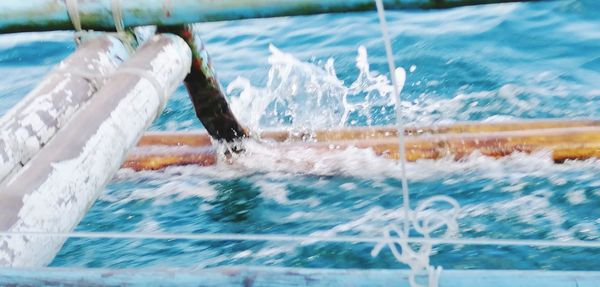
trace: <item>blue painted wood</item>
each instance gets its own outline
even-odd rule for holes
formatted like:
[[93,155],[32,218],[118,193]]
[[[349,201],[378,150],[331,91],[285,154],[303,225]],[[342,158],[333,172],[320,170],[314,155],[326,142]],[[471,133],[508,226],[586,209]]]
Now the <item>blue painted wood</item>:
[[[251,286],[257,287],[294,286],[322,286],[326,287],[343,286],[408,286],[407,270],[369,270],[281,268],[236,266],[210,269],[140,269],[120,270],[98,269],[63,269],[53,268],[31,269],[0,269],[0,286],[13,284],[17,286],[172,286]],[[498,287],[523,287],[527,286],[562,287],[566,286],[595,287],[600,286],[600,272],[562,271],[528,271],[506,270],[443,270],[440,280],[440,287],[476,286],[481,287],[491,286]]]
[[[124,26],[159,25],[178,25],[188,23],[267,17],[314,14],[321,13],[375,10],[374,0],[218,0],[121,0]],[[1,0],[0,5],[0,33],[73,29],[64,1],[50,0]],[[79,7],[82,26],[84,29],[105,30],[114,30],[114,21],[112,17],[111,0],[79,0]],[[404,0],[383,0],[387,9],[426,8],[443,8],[477,4],[532,1],[536,0]]]

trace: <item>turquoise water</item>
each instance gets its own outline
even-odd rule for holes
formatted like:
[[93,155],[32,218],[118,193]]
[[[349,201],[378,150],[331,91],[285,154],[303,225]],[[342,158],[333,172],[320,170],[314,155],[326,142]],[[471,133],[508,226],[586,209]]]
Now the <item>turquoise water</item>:
[[[600,118],[600,2],[590,0],[480,6],[438,11],[387,12],[396,62],[408,72],[402,102],[404,122],[424,124],[472,120],[494,121],[543,118]],[[367,150],[352,150],[320,159],[303,150],[289,156],[251,146],[251,153],[233,163],[207,167],[174,167],[158,172],[120,171],[78,227],[77,231],[298,234],[379,236],[384,226],[401,220],[400,170],[393,162],[375,157]],[[255,129],[272,128],[306,129],[339,126],[392,124],[395,117],[386,78],[387,66],[376,13],[353,13],[198,24],[223,85],[230,90],[233,109],[246,124]],[[475,155],[460,163],[448,160],[416,162],[408,165],[412,205],[432,195],[449,195],[463,206],[459,215],[460,237],[570,240],[600,240],[600,162],[593,160],[554,165],[546,152],[495,160]],[[404,268],[386,249],[375,259],[370,254],[373,244],[352,244],[245,242],[205,242],[180,240],[70,239],[65,245],[51,266],[124,268],[147,267],[201,267],[244,264],[251,265],[344,268]],[[521,269],[600,270],[599,249],[466,246],[436,245],[431,263],[450,269]],[[70,33],[0,35],[0,109],[3,113],[34,86],[45,73],[74,49]],[[188,130],[202,128],[182,87],[172,97],[163,115],[152,125],[152,130]],[[311,157],[317,164],[308,167],[289,160],[295,157]],[[369,55],[367,60],[359,46]]]

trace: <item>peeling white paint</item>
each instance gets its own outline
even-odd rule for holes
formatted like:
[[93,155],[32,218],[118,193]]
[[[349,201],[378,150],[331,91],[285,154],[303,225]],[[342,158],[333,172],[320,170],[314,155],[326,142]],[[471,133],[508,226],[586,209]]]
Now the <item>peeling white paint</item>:
[[[82,106],[90,99],[102,82],[101,78],[106,77],[115,71],[127,54],[125,47],[117,39],[106,37],[100,37],[85,44],[72,55],[63,61],[31,92],[0,119],[0,181],[17,172],[23,164],[27,163]],[[94,79],[90,79],[90,75],[94,76]]]
[[[72,119],[27,165],[9,184],[0,186],[0,207],[5,204],[3,196],[9,198],[21,195],[14,203],[23,205],[18,208],[18,215],[11,224],[8,231],[22,231],[69,232],[75,227],[96,198],[105,185],[119,168],[128,150],[133,147],[143,132],[161,111],[162,94],[169,95],[174,91],[188,73],[191,65],[191,51],[185,42],[178,37],[162,35],[149,45],[160,45],[161,49],[155,51],[153,55],[145,54],[134,56],[123,68],[134,69],[144,67],[132,67],[129,62],[135,63],[136,57],[148,57],[152,59],[148,68],[147,58],[142,61],[148,73],[163,85],[164,91],[157,91],[152,83],[141,75],[128,73],[126,80],[122,75],[117,75],[78,113]],[[0,239],[0,266],[27,267],[43,266],[51,261],[64,242],[66,238],[26,236],[22,237],[13,236]],[[69,137],[75,135],[90,136],[79,144],[74,146]],[[41,174],[47,176],[38,184],[25,182],[27,178],[33,178]],[[127,89],[115,91],[118,86],[129,79]],[[0,227],[7,222],[0,213]],[[59,147],[68,146],[72,149],[57,151]],[[115,100],[105,100],[110,96]],[[92,131],[88,127],[98,127]],[[22,190],[24,186],[32,190]],[[98,118],[104,113],[108,116]],[[159,43],[154,43],[160,39],[164,39]],[[144,51],[145,45],[139,53]]]

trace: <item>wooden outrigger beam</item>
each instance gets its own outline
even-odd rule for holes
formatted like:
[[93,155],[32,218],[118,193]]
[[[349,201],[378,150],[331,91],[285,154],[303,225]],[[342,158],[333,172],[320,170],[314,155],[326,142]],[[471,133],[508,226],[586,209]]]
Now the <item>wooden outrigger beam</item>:
[[[587,127],[600,127],[600,120],[573,120],[546,119],[542,120],[528,120],[492,123],[478,122],[464,122],[453,124],[425,126],[408,126],[404,128],[406,136],[419,136],[439,134],[489,133],[528,130]],[[397,137],[397,128],[393,126],[374,126],[370,127],[351,127],[317,130],[312,132],[279,130],[264,131],[254,135],[257,139],[279,142],[296,142],[300,141],[319,142],[372,139]],[[202,147],[209,146],[211,142],[209,135],[204,132],[147,132],[140,140],[137,146],[179,146]]]
[[[124,27],[131,27],[149,25],[158,25],[162,26],[179,25],[190,23],[270,17],[317,14],[322,13],[367,11],[375,10],[375,2],[371,0],[220,0],[122,0],[117,2],[122,15]],[[61,30],[73,30],[73,25],[68,12],[67,1],[49,0],[29,0],[25,1],[9,0],[1,0],[0,5],[0,33]],[[90,30],[105,31],[114,31],[115,27],[113,19],[113,0],[87,0],[78,2],[77,7],[82,28]],[[481,4],[513,2],[524,2],[528,0],[383,0],[385,7],[389,9],[442,8]]]
[[[461,123],[453,125],[408,128],[405,143],[407,160],[451,158],[457,160],[463,159],[473,153],[478,152],[483,155],[496,158],[506,156],[516,152],[529,153],[548,151],[555,162],[561,163],[567,160],[581,160],[600,156],[600,122],[592,120],[543,120],[535,121],[496,123]],[[333,129],[306,134],[291,133],[286,131],[271,131],[262,133],[258,136],[274,150],[282,151],[303,148],[311,149],[325,153],[333,152],[352,147],[372,149],[377,155],[392,159],[399,159],[396,131],[394,127],[376,127],[372,128],[351,128]],[[194,164],[202,166],[216,164],[218,155],[211,147],[210,137],[205,133],[174,133],[160,132],[146,134],[140,141],[137,148],[132,151],[123,165],[124,168],[131,168],[135,170],[156,170],[170,166]]]

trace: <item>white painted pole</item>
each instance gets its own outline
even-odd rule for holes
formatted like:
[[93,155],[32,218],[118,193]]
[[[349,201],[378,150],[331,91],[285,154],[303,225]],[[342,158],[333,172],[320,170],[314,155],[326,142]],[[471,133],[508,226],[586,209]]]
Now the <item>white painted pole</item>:
[[[75,115],[36,156],[18,173],[0,186],[0,230],[11,231],[40,231],[63,232],[70,231],[74,228],[120,166],[129,149],[134,146],[148,125],[160,114],[169,94],[173,92],[189,72],[191,64],[191,52],[187,44],[181,38],[171,35],[156,35],[140,48],[137,53],[118,70],[80,112]],[[49,264],[64,242],[65,238],[52,237],[48,238],[27,236],[8,236],[0,239],[0,266],[31,267]]]
[[121,41],[105,35],[85,42],[71,55],[61,63],[43,79],[41,83],[20,102],[3,116],[0,120],[0,182],[10,175],[16,172],[32,158],[68,121],[92,96],[102,84],[107,76],[115,71],[120,64],[127,58],[127,51]]

